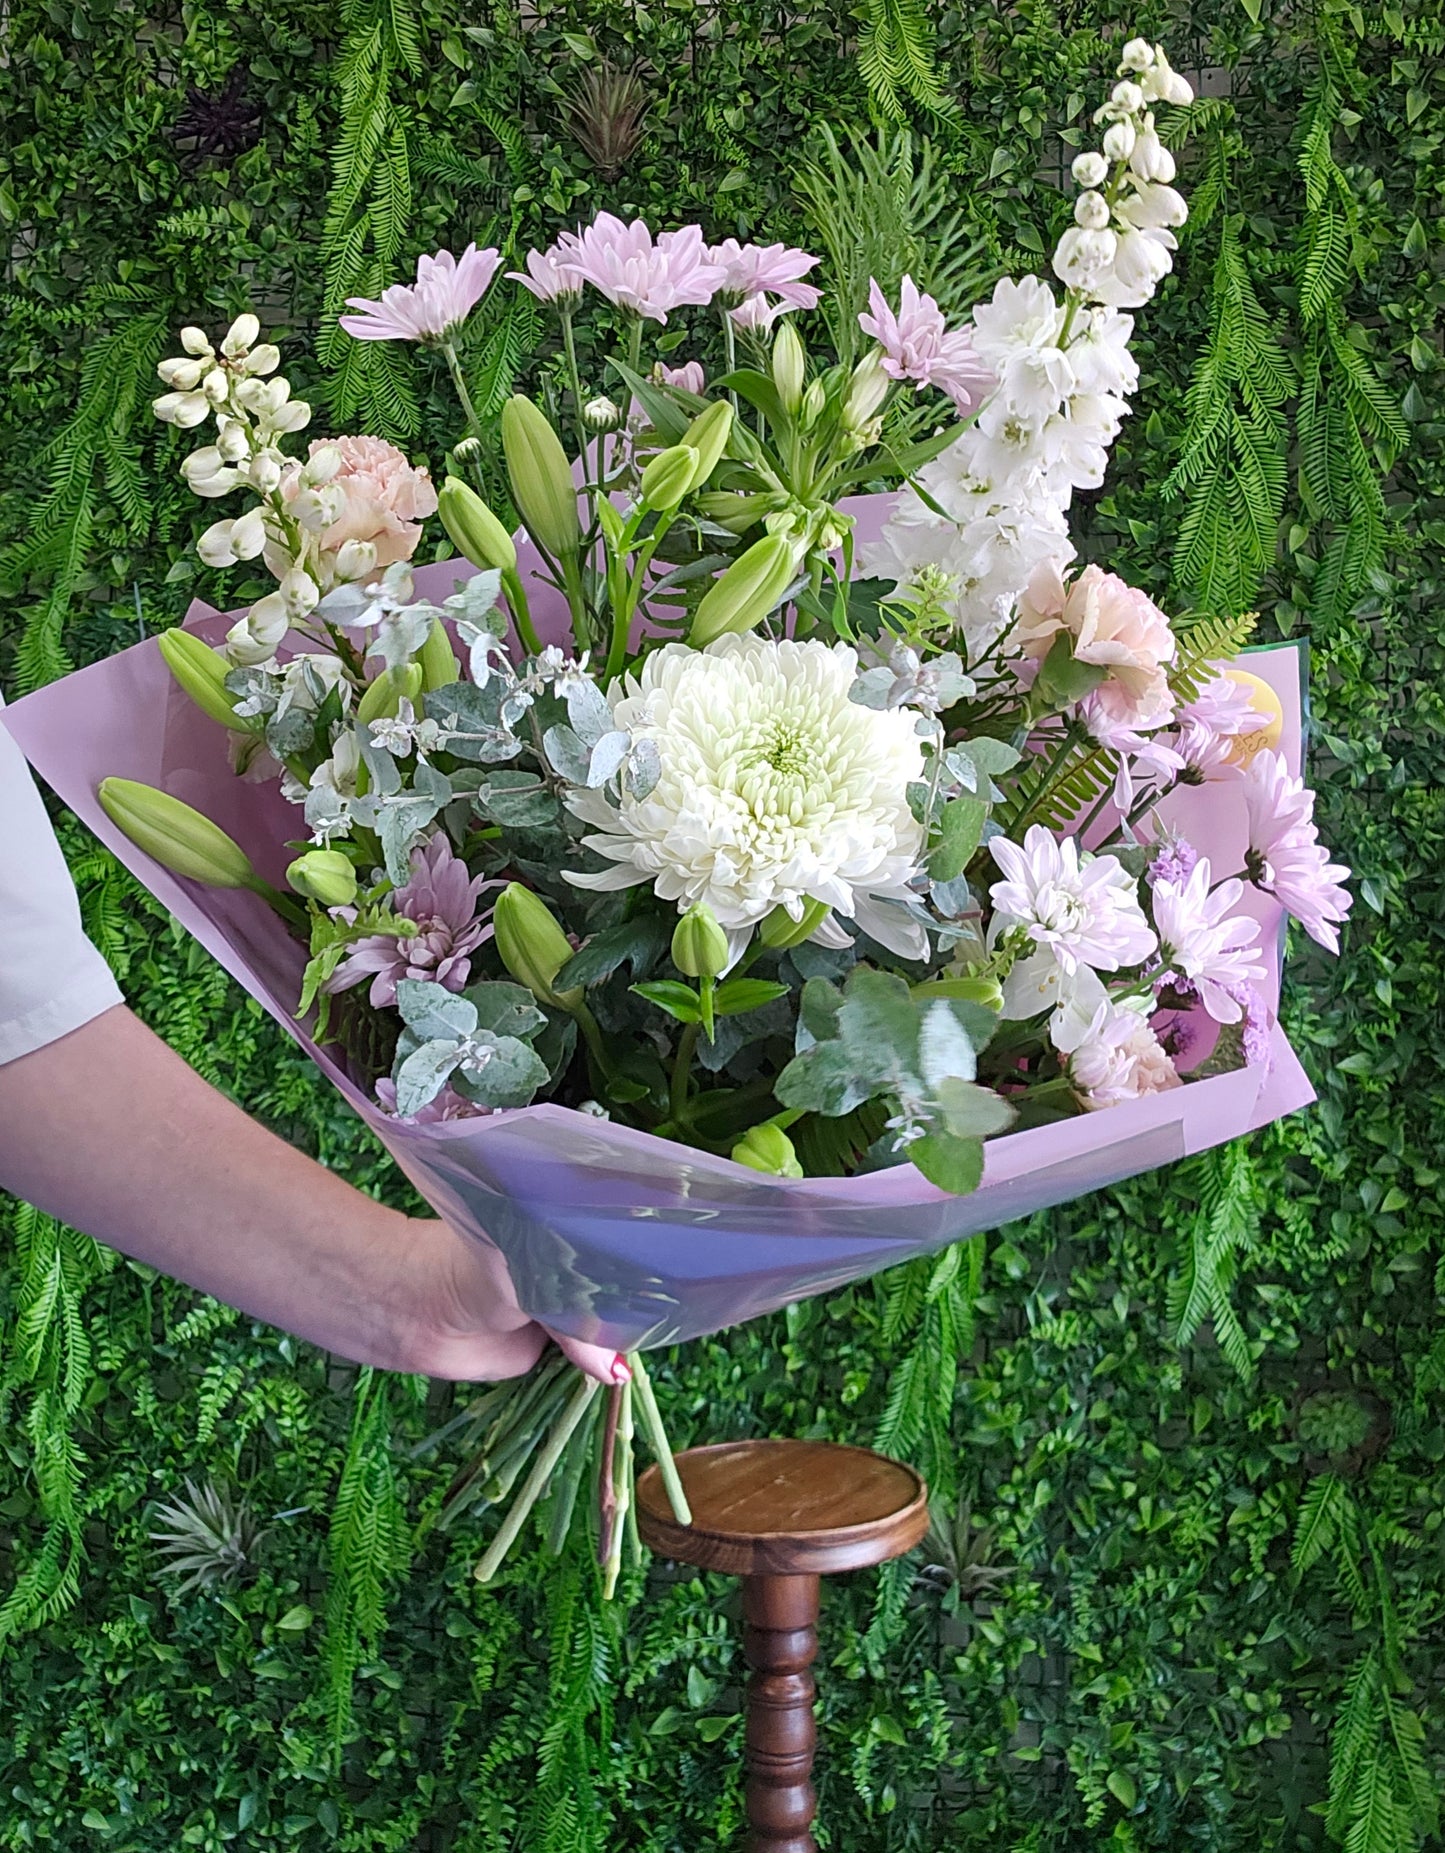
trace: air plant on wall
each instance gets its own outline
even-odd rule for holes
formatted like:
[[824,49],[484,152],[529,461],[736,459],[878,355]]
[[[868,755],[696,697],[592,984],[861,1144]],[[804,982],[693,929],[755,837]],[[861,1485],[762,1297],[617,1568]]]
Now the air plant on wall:
[[604,179],[615,179],[635,154],[643,137],[649,98],[637,69],[622,70],[605,61],[585,69],[564,102],[568,129]]

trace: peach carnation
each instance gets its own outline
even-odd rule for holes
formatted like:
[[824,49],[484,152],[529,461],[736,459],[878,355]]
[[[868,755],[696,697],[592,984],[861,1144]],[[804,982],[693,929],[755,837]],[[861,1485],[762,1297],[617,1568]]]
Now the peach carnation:
[[1054,562],[1037,568],[1022,598],[1017,638],[1023,653],[1041,662],[1062,631],[1071,634],[1074,659],[1107,669],[1110,715],[1121,723],[1144,728],[1157,727],[1173,710],[1164,667],[1176,657],[1176,639],[1165,614],[1141,591],[1095,565],[1089,565],[1067,586]]

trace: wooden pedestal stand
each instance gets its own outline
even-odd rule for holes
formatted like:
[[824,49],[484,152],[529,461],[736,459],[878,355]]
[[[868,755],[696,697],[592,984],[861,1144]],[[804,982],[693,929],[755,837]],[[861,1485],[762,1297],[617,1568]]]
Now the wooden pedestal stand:
[[810,1828],[817,1810],[811,1778],[816,1740],[813,1676],[821,1575],[875,1565],[903,1554],[920,1541],[928,1526],[926,1487],[914,1471],[868,1450],[817,1442],[769,1440],[717,1445],[684,1452],[676,1460],[695,1522],[686,1528],[674,1520],[657,1467],[649,1468],[636,1483],[640,1534],[654,1552],[697,1567],[743,1577],[744,1649],[752,1674],[748,1687],[745,1742],[748,1853],[818,1853]]

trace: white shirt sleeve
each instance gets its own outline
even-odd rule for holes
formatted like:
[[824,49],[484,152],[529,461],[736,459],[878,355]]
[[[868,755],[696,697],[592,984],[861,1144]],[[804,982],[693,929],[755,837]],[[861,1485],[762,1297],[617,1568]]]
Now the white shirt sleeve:
[[18,746],[0,722],[0,1065],[64,1036],[123,1001],[114,977],[83,931],[77,897],[39,795]]

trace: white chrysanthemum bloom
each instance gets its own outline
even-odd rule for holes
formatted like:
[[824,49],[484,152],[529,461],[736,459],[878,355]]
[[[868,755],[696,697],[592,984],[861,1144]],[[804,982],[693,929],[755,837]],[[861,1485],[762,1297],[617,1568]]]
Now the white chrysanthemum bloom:
[[576,815],[598,829],[583,842],[617,867],[568,877],[579,886],[610,890],[646,883],[680,910],[706,902],[739,952],[754,928],[777,906],[799,919],[809,900],[823,903],[902,957],[921,958],[928,949],[924,927],[901,906],[923,849],[922,832],[908,805],[908,785],[924,777],[924,754],[910,710],[872,710],[849,699],[858,664],[851,647],[728,635],[701,652],[674,644],[657,651],[610,693],[614,724],[657,750],[661,776],[644,797],[575,789],[567,800]]

